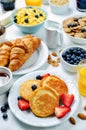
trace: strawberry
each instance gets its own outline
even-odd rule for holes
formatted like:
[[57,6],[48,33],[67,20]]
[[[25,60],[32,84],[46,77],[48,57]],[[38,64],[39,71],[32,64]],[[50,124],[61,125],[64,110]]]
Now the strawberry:
[[47,73],[43,75],[42,74],[41,79],[42,79],[51,75],[48,73]]
[[30,106],[29,107],[29,102],[27,102],[27,101],[23,99],[19,99],[18,102],[18,107],[22,110],[27,110]]
[[61,97],[62,102],[66,107],[70,107],[74,100],[74,95],[72,94],[62,94]]
[[55,107],[55,114],[57,118],[61,118],[65,116],[71,109],[71,108],[63,106],[57,106],[59,107]]

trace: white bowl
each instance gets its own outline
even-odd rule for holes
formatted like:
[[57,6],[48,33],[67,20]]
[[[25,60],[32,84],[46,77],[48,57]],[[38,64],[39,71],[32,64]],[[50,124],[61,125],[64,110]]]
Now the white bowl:
[[[72,42],[77,44],[86,45],[86,38],[75,37],[70,35],[69,33],[65,32],[63,25],[63,23],[62,24],[62,28],[63,32]],[[84,14],[82,15],[74,15],[63,20],[63,22],[69,19],[72,18],[76,17],[76,18],[80,17],[84,18],[82,17],[86,17],[86,15]],[[84,27],[85,26],[86,28],[86,25],[82,26]],[[85,20],[84,22],[86,22]],[[72,21],[71,23],[73,23]],[[67,24],[68,24],[68,23],[67,22]],[[82,28],[82,27],[81,26],[81,28]],[[77,30],[78,32],[78,29]]]
[[10,88],[12,84],[12,73],[8,68],[0,66],[0,95],[1,95],[7,92]]
[[86,49],[84,47],[78,46],[68,46],[70,47],[66,47],[61,51],[60,55],[61,61],[61,63],[64,69],[70,72],[77,72],[77,65],[71,64],[69,63],[65,60],[64,59],[62,56],[63,54],[71,48],[75,48],[76,47],[84,49],[86,52]]
[[51,8],[52,13],[56,14],[56,15],[60,14],[64,14],[67,13],[67,12],[69,8],[69,2],[63,5],[59,5],[59,6],[52,3],[51,0],[49,0],[50,10]]
[[77,44],[86,45],[86,39],[84,38],[80,38],[74,37],[65,32],[65,34],[73,43]]

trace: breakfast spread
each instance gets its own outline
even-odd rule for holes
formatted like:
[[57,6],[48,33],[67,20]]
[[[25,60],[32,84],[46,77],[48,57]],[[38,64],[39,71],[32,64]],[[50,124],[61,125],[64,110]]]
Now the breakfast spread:
[[63,21],[63,28],[65,32],[71,36],[78,38],[86,38],[86,17],[85,16],[81,17],[74,16],[76,17],[72,17],[67,19]]
[[[8,103],[3,105],[0,110],[1,111],[3,115],[2,116],[4,120],[8,119],[8,113],[6,113],[10,105],[10,108],[16,117],[23,122],[27,124],[35,126],[37,126],[35,122],[35,125],[34,124],[36,118],[40,122],[44,121],[43,122],[43,123],[39,123],[38,127],[45,127],[45,122],[50,121],[48,125],[47,126],[50,126],[62,123],[63,122],[67,119],[69,118],[69,122],[74,125],[77,123],[75,119],[76,118],[70,115],[75,111],[75,107],[77,107],[79,102],[79,97],[77,89],[73,89],[76,87],[75,83],[73,87],[72,88],[72,84],[70,80],[69,86],[64,80],[57,76],[53,74],[53,75],[49,73],[45,73],[45,74],[36,76],[32,74],[32,76],[27,74],[26,79],[21,77],[22,81],[19,79],[17,83],[13,83],[15,84],[10,92],[9,100],[9,105],[8,107]],[[38,53],[39,52],[39,48],[41,44],[41,40],[40,38],[33,35],[26,35],[20,38],[16,38],[15,40],[6,41],[2,43],[0,43],[0,66],[4,66],[9,68],[14,74],[16,70],[18,70],[23,71],[20,68],[25,64],[27,60],[29,60],[33,53],[38,49]],[[44,23],[47,18],[47,16],[45,10],[44,11],[40,8],[36,7],[24,7],[26,8],[21,8],[17,11],[13,17],[13,23],[16,23],[14,24],[23,28],[23,32],[32,34],[32,32],[24,31],[25,27],[29,30],[31,30],[26,27],[36,27],[42,23]],[[86,16],[73,16],[63,21],[62,26],[65,33],[65,34],[69,35],[69,38],[82,39],[85,41],[86,37]],[[62,55],[62,57],[65,63],[69,64],[70,66],[74,65],[78,65],[78,64],[81,60],[86,59],[86,49],[82,48],[76,46],[76,47],[69,48],[71,49],[65,51]],[[48,55],[47,59],[49,64],[53,66],[54,67],[59,67],[56,69],[59,69],[60,62],[60,58],[57,53],[58,52],[53,51],[52,53]],[[59,7],[63,7],[62,11],[67,13],[68,9],[66,12],[65,9],[66,9],[69,2],[68,0],[50,0],[51,4],[58,9],[56,12],[59,12],[59,11]],[[2,85],[4,81],[9,79],[9,76],[4,73],[0,72],[0,85]],[[78,118],[82,120],[86,120],[86,114],[80,111],[77,115]],[[4,34],[5,32],[5,28],[3,28],[0,24],[0,36]],[[84,74],[86,72],[86,68],[85,70],[82,70],[81,74]],[[86,111],[86,104],[83,108],[83,111]],[[64,45],[59,48],[63,51]],[[54,119],[55,124],[51,123]],[[61,74],[65,76],[65,73],[64,72]],[[72,13],[69,8],[69,10],[70,11],[68,14]],[[32,29],[34,33],[35,29]],[[35,68],[35,65],[31,67]],[[53,39],[54,37],[50,38]],[[41,48],[40,51],[42,52]],[[44,53],[46,54],[45,50]],[[42,61],[42,57],[41,60],[39,61]],[[26,71],[25,73],[27,73],[27,70]],[[24,119],[21,118],[24,117]],[[39,62],[38,65],[40,64]],[[26,70],[26,65],[25,68]],[[82,80],[81,76],[80,77]],[[82,90],[82,85],[81,88]],[[30,122],[28,121],[31,120]]]
[[19,69],[31,56],[39,46],[41,43],[41,42],[40,38],[38,38],[34,36],[30,35],[27,35],[21,38],[18,38],[13,41],[9,41],[1,43],[0,46],[0,65],[3,66],[7,66],[11,71],[15,71]]
[[[52,116],[54,114],[57,116],[55,117],[61,118],[65,116],[71,109],[70,107],[72,104],[74,100],[74,95],[72,94],[68,94],[68,88],[66,84],[62,79],[57,76],[53,75],[51,75],[48,73],[47,73],[43,75],[38,75],[37,74],[36,79],[32,79],[24,81],[20,86],[20,96],[18,100],[18,103],[19,109],[23,110],[27,109],[26,110],[30,108],[31,110],[36,116],[41,117],[45,117]],[[22,107],[21,103],[22,105],[23,103],[21,102],[24,102],[25,106]],[[63,111],[62,112],[62,113],[60,112],[58,115],[58,111]],[[28,105],[27,105],[27,101],[28,103]],[[64,105],[59,105],[62,104]],[[30,107],[26,107],[28,106],[29,106]],[[22,101],[23,99],[24,101]],[[25,102],[26,100],[26,104]]]
[[40,8],[34,7],[33,8],[31,7],[27,8],[22,8],[19,10],[17,12],[14,17],[14,22],[18,24],[23,25],[31,26],[39,24],[45,20],[46,19],[46,15],[44,11],[39,9]]

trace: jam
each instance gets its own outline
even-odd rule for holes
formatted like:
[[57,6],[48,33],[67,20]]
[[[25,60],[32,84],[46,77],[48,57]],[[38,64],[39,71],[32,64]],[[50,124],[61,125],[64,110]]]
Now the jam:
[[8,0],[8,3],[7,1],[5,2],[2,0],[1,3],[4,10],[7,11],[13,10],[15,7],[15,0]]
[[0,72],[0,86],[1,86],[7,83],[9,79],[9,75],[6,73]]
[[86,0],[76,0],[77,8],[79,11],[86,11]]

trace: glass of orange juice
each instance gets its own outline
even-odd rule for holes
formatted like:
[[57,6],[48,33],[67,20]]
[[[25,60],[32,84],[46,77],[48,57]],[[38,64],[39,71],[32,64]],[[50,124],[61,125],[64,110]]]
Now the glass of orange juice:
[[86,96],[86,59],[81,61],[80,62],[78,65],[78,74],[77,72],[78,76],[78,87],[79,91],[82,96]]
[[25,0],[26,5],[29,6],[41,6],[42,4],[42,0]]

